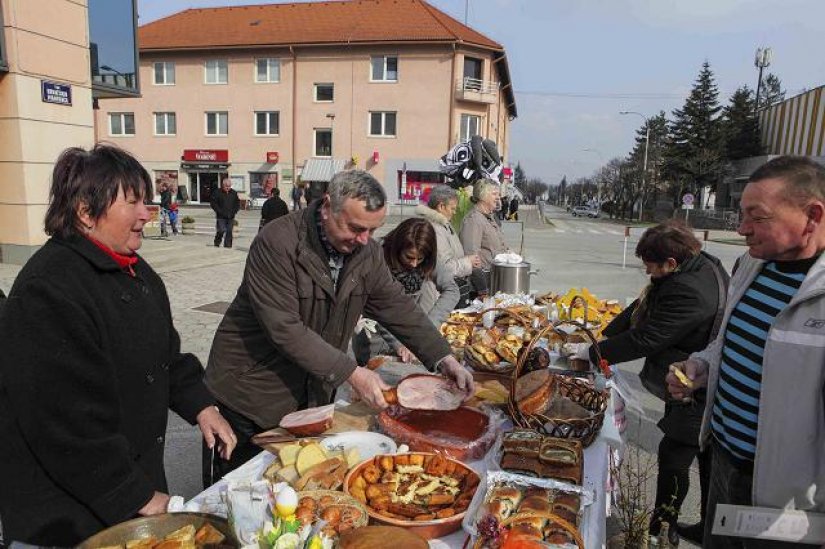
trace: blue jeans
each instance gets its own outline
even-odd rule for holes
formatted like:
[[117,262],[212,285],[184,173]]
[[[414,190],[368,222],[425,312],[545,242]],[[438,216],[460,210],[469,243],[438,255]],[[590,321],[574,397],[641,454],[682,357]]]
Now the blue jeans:
[[752,472],[736,464],[730,453],[713,439],[711,474],[707,505],[707,516],[705,521],[704,544],[704,549],[778,549],[808,547],[815,547],[812,545],[778,541],[736,537],[718,536],[711,536],[717,504],[726,504],[752,506],[752,489],[753,477]]
[[216,234],[214,240],[214,246],[219,247],[222,240],[225,248],[232,248],[233,236],[234,220],[230,219],[216,218]]

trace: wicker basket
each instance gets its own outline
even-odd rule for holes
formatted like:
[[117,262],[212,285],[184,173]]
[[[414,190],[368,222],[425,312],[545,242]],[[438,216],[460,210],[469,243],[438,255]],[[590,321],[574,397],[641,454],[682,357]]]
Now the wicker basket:
[[513,381],[510,388],[510,398],[508,404],[508,410],[515,424],[521,427],[532,429],[553,437],[579,439],[584,447],[589,446],[595,439],[601,428],[609,399],[609,393],[596,391],[586,380],[561,375],[551,374],[553,381],[559,389],[559,394],[566,397],[591,412],[592,416],[586,419],[574,418],[554,418],[541,414],[525,414],[519,409],[515,394],[516,390],[516,381],[520,376],[529,354],[539,341],[550,332],[554,332],[564,339],[568,336],[565,332],[558,330],[558,326],[571,325],[580,329],[591,342],[600,362],[601,360],[596,339],[590,330],[581,323],[573,321],[564,321],[542,328],[534,337],[520,356],[513,372]]
[[[507,362],[501,362],[494,364],[488,364],[475,359],[471,353],[465,351],[463,357],[466,363],[476,371],[499,373],[508,374],[514,370],[514,365]],[[483,310],[478,313],[478,321],[472,325],[475,327],[481,327],[482,323],[483,315],[489,312],[498,312],[513,319],[517,324],[525,328],[533,329],[533,321],[530,319],[509,309],[500,307],[496,307]],[[471,323],[460,323],[447,321],[446,323],[466,325]]]

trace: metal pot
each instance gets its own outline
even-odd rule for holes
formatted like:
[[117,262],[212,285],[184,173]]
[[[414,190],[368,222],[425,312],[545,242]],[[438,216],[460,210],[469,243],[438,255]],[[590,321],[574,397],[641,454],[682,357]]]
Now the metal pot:
[[523,262],[515,264],[495,262],[491,264],[489,291],[490,295],[500,292],[511,294],[529,294],[530,290],[530,276],[538,273],[530,270],[531,265],[527,262]]

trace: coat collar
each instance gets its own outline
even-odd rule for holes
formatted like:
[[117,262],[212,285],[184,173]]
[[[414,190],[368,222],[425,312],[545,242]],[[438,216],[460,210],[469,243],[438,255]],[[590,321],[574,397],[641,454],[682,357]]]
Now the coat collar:
[[437,211],[429,207],[424,204],[419,204],[415,210],[416,214],[424,218],[432,223],[442,225],[446,225],[450,222],[444,215]]
[[[80,235],[72,235],[67,238],[63,238],[56,236],[52,237],[51,241],[58,245],[64,246],[73,250],[85,259],[97,269],[103,271],[123,271],[123,268],[107,253],[88,239]],[[142,261],[141,257],[137,254],[138,261],[135,265],[136,268]]]

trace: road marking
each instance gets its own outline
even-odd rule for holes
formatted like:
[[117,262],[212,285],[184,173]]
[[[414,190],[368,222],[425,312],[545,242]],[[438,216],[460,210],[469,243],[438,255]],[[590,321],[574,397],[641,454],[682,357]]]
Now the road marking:
[[562,229],[556,228],[553,230],[557,233],[565,233],[566,231]]
[[608,229],[608,233],[612,235],[621,235],[622,233],[617,231],[609,230]]
[[588,229],[589,232],[593,234],[602,234],[602,232],[598,230],[590,229]]

